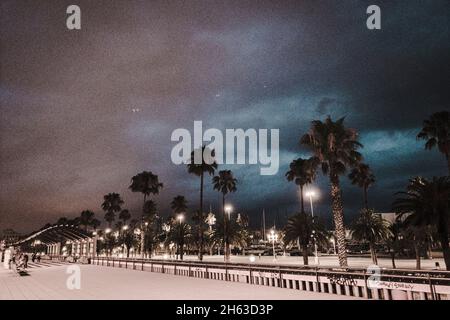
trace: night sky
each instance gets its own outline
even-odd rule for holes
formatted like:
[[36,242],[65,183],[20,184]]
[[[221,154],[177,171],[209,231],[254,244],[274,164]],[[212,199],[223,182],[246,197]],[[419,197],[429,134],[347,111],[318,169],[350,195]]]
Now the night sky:
[[[232,169],[239,182],[237,192],[228,198],[237,211],[249,214],[253,225],[259,226],[261,211],[265,208],[269,224],[295,212],[299,206],[296,187],[284,178],[289,162],[300,156],[308,157],[309,153],[298,145],[299,137],[309,129],[310,120],[345,116],[347,125],[359,130],[365,160],[373,169],[378,181],[369,191],[369,203],[377,212],[388,212],[395,192],[403,189],[412,176],[445,175],[447,171],[445,157],[436,151],[424,151],[423,142],[415,139],[423,120],[434,112],[450,108],[450,34],[449,30],[450,2],[446,0],[418,1],[177,1],[21,1],[1,1],[0,38],[1,81],[0,154],[0,230],[9,227],[26,233],[62,216],[72,217],[89,208],[102,218],[101,202],[104,193],[119,192],[135,216],[139,214],[142,197],[128,191],[131,176],[144,170],[153,171],[165,185],[156,199],[161,215],[169,215],[169,201],[178,194],[185,195],[192,210],[197,208],[199,179],[187,173],[186,167],[172,165],[169,153],[175,144],[169,140],[175,128],[193,129],[193,120],[202,120],[204,128],[280,128],[280,170],[276,176],[259,176],[259,166],[239,165],[219,167]],[[346,221],[350,221],[362,204],[362,192],[343,176],[342,181]],[[325,217],[330,217],[328,180],[320,175],[313,188],[321,191],[315,210]],[[367,30],[366,25],[366,7],[372,4],[380,5],[382,12],[382,30]],[[80,5],[82,30],[70,31],[66,28],[66,7],[71,4]],[[219,196],[208,183],[205,190],[205,206],[217,211]]]

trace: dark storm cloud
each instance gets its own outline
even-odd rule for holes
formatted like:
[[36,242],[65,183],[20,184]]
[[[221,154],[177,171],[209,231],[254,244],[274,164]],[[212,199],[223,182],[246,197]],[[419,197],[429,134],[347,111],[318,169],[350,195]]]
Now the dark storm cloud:
[[[298,206],[295,186],[285,182],[284,175],[290,160],[310,154],[298,145],[298,138],[307,130],[312,119],[322,119],[329,114],[335,117],[345,116],[348,125],[358,129],[365,147],[362,151],[368,163],[373,167],[378,179],[370,194],[372,206],[381,211],[389,210],[393,193],[404,186],[411,176],[421,174],[429,176],[445,173],[445,163],[437,152],[425,152],[415,137],[423,119],[434,111],[449,108],[449,1],[376,1],[382,9],[382,31],[370,31],[365,28],[367,1],[188,1],[76,1],[82,10],[82,31],[68,31],[65,27],[65,9],[72,1],[3,1],[1,5],[1,109],[0,132],[1,228],[9,226],[28,230],[63,215],[75,215],[87,207],[102,215],[99,206],[103,194],[114,191],[123,194],[127,205],[137,215],[141,198],[126,190],[131,176],[142,170],[153,170],[166,185],[157,200],[162,212],[168,213],[167,202],[176,194],[185,194],[193,208],[197,205],[198,179],[187,174],[185,168],[170,164],[171,130],[182,127],[192,130],[193,120],[203,120],[205,128],[280,128],[280,170],[276,176],[259,176],[257,166],[229,166],[239,179],[238,192],[230,197],[237,209],[252,214],[255,225],[260,222],[257,216],[264,207],[270,219],[292,212]],[[346,213],[350,218],[360,207],[360,191],[343,179]],[[320,176],[316,187],[322,191],[317,210],[325,215],[329,214],[327,180]],[[206,205],[218,206],[218,195],[209,188],[206,192]]]

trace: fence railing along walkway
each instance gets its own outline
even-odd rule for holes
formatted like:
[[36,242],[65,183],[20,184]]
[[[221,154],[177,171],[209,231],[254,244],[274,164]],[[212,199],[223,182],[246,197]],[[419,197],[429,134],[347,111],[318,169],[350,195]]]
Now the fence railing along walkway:
[[380,300],[450,300],[450,272],[444,271],[422,271],[402,269],[372,269],[366,270],[358,268],[350,268],[346,269],[264,265],[258,264],[232,263],[203,262],[189,261],[104,257],[92,257],[91,264],[110,267],[114,267],[184,276],[235,282],[242,282],[254,285],[260,285],[284,288],[294,290],[310,291]]

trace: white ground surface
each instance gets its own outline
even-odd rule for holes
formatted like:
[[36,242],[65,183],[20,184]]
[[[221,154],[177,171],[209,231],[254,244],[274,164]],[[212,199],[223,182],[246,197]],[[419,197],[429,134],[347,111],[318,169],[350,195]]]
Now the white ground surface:
[[29,276],[21,276],[10,270],[0,269],[0,300],[23,299],[30,299],[34,300],[43,299],[59,300],[64,299],[140,299],[161,300],[165,299],[186,300],[229,300],[233,299],[242,300],[254,299],[281,300],[342,299],[356,299],[358,298],[333,295],[322,293],[315,293],[245,284],[214,280],[202,279],[148,272],[90,265],[80,265],[81,271],[81,290],[69,290],[65,284],[69,275],[65,273],[68,265],[58,264],[38,267],[33,264],[29,270]]
[[[272,256],[262,256],[260,259],[257,255],[255,258],[254,264],[294,265],[303,266],[303,258],[298,256],[278,256],[275,261]],[[350,267],[360,267],[367,268],[368,266],[373,264],[370,258],[360,257],[348,257],[348,263]],[[428,270],[435,269],[435,262],[439,262],[441,270],[445,270],[445,264],[442,258],[436,259],[421,259],[421,269],[426,269]],[[319,266],[326,267],[339,267],[337,256],[330,255],[328,256],[319,256]],[[398,259],[396,262],[396,267],[400,269],[415,269],[416,265],[415,259]],[[248,256],[231,256],[231,262],[242,263],[251,263]],[[216,255],[211,256],[207,255],[204,257],[204,261],[217,262],[224,262],[224,257]],[[390,259],[383,258],[379,258],[378,263],[379,267],[392,268],[392,264]],[[184,260],[198,261],[197,256],[184,256]],[[309,266],[316,266],[313,256],[309,256]],[[163,259],[163,256],[156,256],[153,258]]]

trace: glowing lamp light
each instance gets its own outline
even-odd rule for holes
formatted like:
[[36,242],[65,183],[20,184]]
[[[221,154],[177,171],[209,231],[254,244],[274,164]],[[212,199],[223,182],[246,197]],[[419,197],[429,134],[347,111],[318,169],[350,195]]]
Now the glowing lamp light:
[[250,255],[249,259],[251,263],[252,261],[252,263],[255,262],[256,258],[254,255]]

